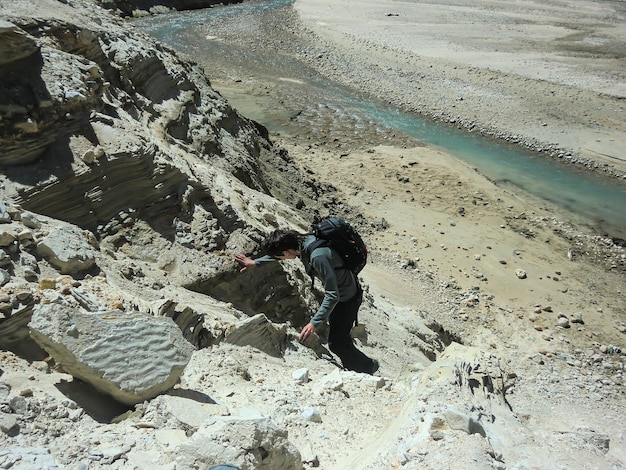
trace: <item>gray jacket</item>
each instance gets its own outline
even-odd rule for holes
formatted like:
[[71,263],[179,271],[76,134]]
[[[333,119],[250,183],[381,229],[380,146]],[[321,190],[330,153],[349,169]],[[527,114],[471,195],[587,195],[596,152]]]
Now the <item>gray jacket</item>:
[[[341,258],[335,251],[328,247],[318,247],[311,254],[310,261],[306,260],[302,260],[306,267],[309,263],[315,277],[321,280],[324,288],[324,297],[317,311],[310,321],[316,327],[326,321],[338,302],[344,302],[354,297],[358,291],[358,286],[354,275],[350,270],[343,267],[343,262]],[[277,259],[270,256],[264,256],[255,260],[255,264],[260,265],[267,262],[277,261]],[[314,235],[306,235],[301,252],[302,254],[307,246],[315,241]]]

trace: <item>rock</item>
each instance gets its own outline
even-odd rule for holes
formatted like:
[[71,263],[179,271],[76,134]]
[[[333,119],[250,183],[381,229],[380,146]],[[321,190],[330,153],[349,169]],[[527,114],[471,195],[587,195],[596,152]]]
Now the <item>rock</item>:
[[448,426],[451,429],[463,431],[469,434],[474,434],[476,433],[486,437],[485,431],[481,424],[471,417],[455,409],[448,409],[444,414],[445,419]]
[[519,279],[525,279],[527,278],[527,274],[523,269],[519,269],[519,268],[515,270],[515,274],[518,278]]
[[339,370],[336,370],[326,375],[319,380],[315,384],[315,388],[318,393],[322,394],[329,391],[335,391],[339,390],[343,388],[344,383],[343,379]]
[[82,230],[74,227],[66,226],[52,231],[42,241],[37,244],[37,251],[39,255],[43,257],[63,274],[73,274],[87,270],[95,265],[95,259],[93,249],[83,235]]
[[4,286],[6,284],[10,281],[11,277],[10,273],[4,269],[0,268],[0,286]]
[[253,468],[261,470],[302,470],[301,454],[288,439],[287,432],[279,429],[269,418],[257,419],[239,419],[228,417],[221,417],[201,428],[186,442],[179,447],[177,464],[184,468],[206,468],[225,462],[245,468]]
[[10,229],[5,228],[5,229],[0,230],[0,247],[7,247],[14,243],[17,239],[18,235],[16,230],[9,228]]
[[2,463],[2,468],[8,468],[30,470],[60,470],[60,468],[47,448],[31,447],[13,447],[15,448],[0,449],[0,463]]
[[292,375],[293,380],[298,383],[304,383],[308,382],[309,378],[309,370],[306,368],[302,368],[293,372]]
[[371,388],[375,390],[382,388],[386,383],[386,381],[384,377],[373,376],[367,375],[361,379],[361,381],[366,387]]
[[11,265],[12,261],[10,256],[2,249],[0,249],[0,266],[4,267],[7,266]]
[[[189,393],[187,397],[184,390],[173,390],[168,394],[157,397],[147,406],[144,416],[154,415],[169,420],[170,416],[175,421],[178,427],[183,427],[195,431],[200,428],[203,424],[217,416],[227,416],[229,413],[227,408],[223,405],[218,404],[205,395],[198,393]],[[154,427],[159,427],[156,422]],[[146,420],[145,416],[142,421]]]
[[154,397],[170,389],[179,379],[194,350],[193,346],[184,339],[180,330],[171,319],[151,316],[139,313],[129,314],[117,311],[93,314],[57,304],[46,304],[35,308],[30,324],[32,338],[60,364],[66,372],[92,385],[98,390],[125,404],[133,405]]
[[249,345],[275,357],[281,357],[285,349],[286,337],[286,326],[284,325],[277,327],[266,318],[265,314],[258,314],[239,323],[233,326],[226,334],[225,340],[229,343],[241,346]]
[[0,20],[0,65],[3,66],[34,54],[39,48],[35,39],[13,23],[4,20]]
[[583,315],[581,312],[576,312],[571,315],[571,320],[570,318],[571,323],[582,324],[584,324]]
[[570,328],[570,324],[569,319],[563,316],[560,316],[557,320],[556,324],[558,327],[565,328]]
[[308,407],[303,411],[301,415],[304,420],[306,421],[320,423],[322,422],[322,419],[320,413],[318,409],[314,407]]
[[20,215],[20,219],[23,224],[27,227],[31,229],[37,229],[41,228],[42,223],[36,215],[30,212],[22,212]]
[[11,389],[11,387],[8,383],[2,382],[0,382],[0,403],[4,403],[8,397],[10,393]]
[[9,401],[9,405],[12,411],[16,414],[25,415],[28,411],[28,404],[23,396],[13,396]]
[[10,223],[12,219],[10,214],[5,204],[0,203],[0,223]]
[[13,435],[18,429],[18,423],[16,417],[13,415],[1,412],[0,413],[0,431],[7,435]]

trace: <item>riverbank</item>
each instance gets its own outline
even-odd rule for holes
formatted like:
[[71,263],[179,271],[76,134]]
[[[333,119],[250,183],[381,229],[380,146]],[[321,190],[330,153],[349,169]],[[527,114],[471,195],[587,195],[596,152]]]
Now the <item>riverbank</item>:
[[309,63],[334,80],[365,91],[398,107],[452,123],[466,129],[496,136],[560,158],[619,175],[626,174],[626,104],[626,74],[624,65],[626,45],[626,6],[617,2],[544,2],[540,5],[529,2],[449,2],[445,0],[427,3],[386,1],[352,0],[338,4],[328,0],[296,0],[294,7],[305,26],[313,32],[319,45],[314,55],[303,54]]
[[[601,337],[608,343],[622,344],[626,320],[622,299],[626,286],[624,249],[543,200],[537,201],[497,185],[446,152],[424,145],[411,138],[342,113],[324,104],[324,90],[294,78],[288,62],[278,60],[284,56],[304,59],[312,65],[318,57],[321,72],[345,83],[346,78],[375,73],[384,90],[392,80],[380,68],[369,71],[361,65],[370,59],[353,40],[331,43],[312,33],[293,13],[301,6],[297,1],[295,11],[289,8],[239,15],[232,23],[223,19],[218,23],[196,27],[194,37],[207,39],[205,47],[199,47],[197,59],[209,70],[212,83],[240,112],[264,124],[282,125],[283,132],[271,134],[272,140],[284,147],[303,170],[338,188],[337,202],[329,201],[331,211],[361,213],[370,224],[369,240],[374,262],[364,275],[377,287],[403,305],[421,304],[421,290],[414,288],[422,277],[436,279],[467,303],[466,317],[451,319],[466,340],[477,334],[479,343],[488,341],[472,321],[501,322],[505,332],[518,320],[521,333],[513,339],[506,336],[497,341],[522,341],[524,351],[537,351],[554,338],[553,332],[544,333],[558,318],[540,318],[542,325],[535,325],[535,309],[548,306],[558,315],[570,316],[575,312],[585,312],[585,323],[594,333],[590,337],[586,328],[574,333],[578,347],[589,347]],[[430,84],[443,99],[449,95],[443,75]],[[410,87],[398,82],[390,95],[403,102]],[[208,49],[216,42],[224,47],[224,57]],[[357,32],[364,25],[356,20],[349,25]],[[487,114],[492,104],[485,102],[480,112]],[[338,61],[339,52],[350,61]],[[375,84],[374,78],[357,82]],[[506,311],[515,318],[498,315]],[[451,318],[438,318],[447,325]]]

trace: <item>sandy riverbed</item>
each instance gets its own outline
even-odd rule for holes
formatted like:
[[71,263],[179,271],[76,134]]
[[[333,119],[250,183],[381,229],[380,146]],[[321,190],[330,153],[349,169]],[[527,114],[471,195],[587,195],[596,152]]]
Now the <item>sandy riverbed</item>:
[[623,3],[581,1],[550,2],[460,1],[439,0],[430,2],[350,0],[338,3],[327,0],[296,0],[295,8],[303,21],[328,45],[328,52],[316,60],[319,67],[337,80],[354,85],[402,107],[454,120],[465,127],[485,129],[494,134],[514,136],[519,140],[535,140],[541,144],[554,145],[577,156],[616,166],[622,173],[626,167],[626,109],[624,101],[626,94],[626,8]]

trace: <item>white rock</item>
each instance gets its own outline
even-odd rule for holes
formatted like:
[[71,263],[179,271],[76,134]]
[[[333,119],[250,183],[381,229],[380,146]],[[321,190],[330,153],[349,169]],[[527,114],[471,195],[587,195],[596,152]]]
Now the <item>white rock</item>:
[[298,383],[304,383],[308,382],[309,378],[309,370],[306,368],[302,368],[293,372],[292,375],[293,380],[297,382]]
[[301,416],[307,421],[321,423],[322,421],[321,415],[318,409],[314,407],[308,407],[302,412]]

